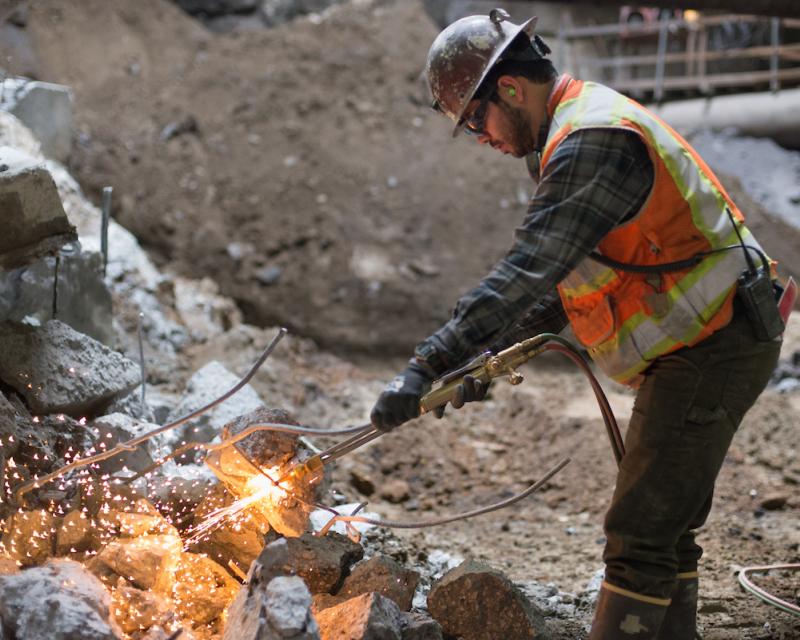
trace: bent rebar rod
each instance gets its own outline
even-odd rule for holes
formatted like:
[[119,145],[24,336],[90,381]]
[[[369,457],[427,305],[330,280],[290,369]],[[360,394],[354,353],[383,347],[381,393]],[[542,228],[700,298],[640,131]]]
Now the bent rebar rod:
[[82,459],[76,460],[50,473],[23,484],[14,491],[14,498],[18,504],[24,494],[63,475],[68,472],[110,458],[119,453],[133,450],[139,445],[155,436],[170,430],[206,412],[215,406],[223,402],[236,393],[245,386],[269,356],[287,332],[286,328],[281,327],[276,335],[248,372],[237,384],[224,394],[203,407],[187,414],[168,424],[164,425],[123,443],[117,445],[111,449]]
[[[157,460],[147,468],[124,480],[125,483],[130,483],[150,473],[171,459],[176,459],[181,455],[191,450],[198,450],[215,451],[231,446],[256,432],[265,431],[286,433],[296,435],[311,435],[328,436],[369,433],[373,428],[369,423],[362,425],[337,429],[326,429],[282,424],[278,423],[258,423],[251,425],[240,432],[218,443],[189,442],[182,445],[173,451]],[[328,449],[319,455],[332,451]],[[273,481],[277,486],[280,481]],[[245,455],[240,449],[239,454]]]

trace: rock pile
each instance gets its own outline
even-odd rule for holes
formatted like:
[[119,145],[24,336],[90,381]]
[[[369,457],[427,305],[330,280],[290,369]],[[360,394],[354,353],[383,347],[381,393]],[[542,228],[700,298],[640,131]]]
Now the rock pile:
[[[36,281],[42,290],[64,293],[66,284],[52,269],[65,255],[65,243],[92,268],[70,271],[66,281],[74,292],[95,291],[90,303],[114,313],[81,314],[79,306],[28,297],[25,316],[7,314],[0,324],[0,382],[0,474],[4,491],[0,496],[0,631],[15,638],[167,640],[179,631],[182,639],[358,639],[437,640],[466,614],[458,604],[490,598],[509,607],[491,609],[489,624],[539,638],[543,624],[512,584],[497,574],[479,580],[446,578],[431,592],[429,607],[440,623],[425,613],[421,575],[373,549],[368,560],[361,545],[336,532],[320,538],[306,530],[329,520],[329,511],[309,512],[322,487],[300,487],[300,494],[273,502],[269,511],[234,509],[248,494],[247,477],[264,468],[283,468],[311,453],[295,436],[259,431],[208,456],[187,454],[157,466],[164,456],[187,441],[213,443],[237,435],[254,423],[299,424],[288,410],[268,409],[252,386],[176,433],[169,433],[48,482],[31,482],[89,454],[106,452],[184,414],[208,404],[238,380],[223,364],[212,360],[194,373],[186,371],[187,353],[222,336],[231,341],[246,339],[247,333],[231,301],[219,297],[207,283],[171,279],[159,273],[124,229],[110,223],[108,265],[97,250],[98,211],[87,203],[63,167],[38,155],[38,147],[16,120],[0,111],[0,140],[26,140],[25,172],[0,178],[2,193],[21,205],[0,210],[0,223],[35,227],[34,220],[54,220],[33,242],[3,249],[14,258],[0,277],[16,294],[26,289],[15,284]],[[321,389],[307,382],[297,404],[320,401]],[[277,362],[266,377],[275,386],[288,364]],[[20,153],[0,150],[0,162],[11,166]],[[138,363],[137,334],[141,335],[148,367]],[[305,348],[296,341],[284,358],[301,357]],[[147,323],[130,320],[138,309],[146,309]],[[184,372],[185,385],[173,384],[174,372]],[[30,489],[23,495],[14,492],[25,482]]]

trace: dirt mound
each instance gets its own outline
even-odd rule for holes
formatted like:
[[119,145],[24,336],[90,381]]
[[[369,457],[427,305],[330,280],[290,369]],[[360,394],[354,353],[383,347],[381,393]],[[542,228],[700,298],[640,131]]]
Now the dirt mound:
[[475,282],[502,253],[531,188],[522,163],[497,159],[467,140],[450,141],[448,126],[428,108],[427,91],[419,79],[427,50],[437,31],[419,2],[355,3],[333,8],[320,20],[301,19],[279,29],[233,34],[211,34],[166,0],[123,2],[48,0],[32,4],[27,28],[37,53],[41,79],[69,84],[75,90],[77,143],[70,168],[95,199],[103,185],[115,186],[116,215],[163,264],[190,276],[210,275],[239,302],[249,320],[261,324],[281,323],[331,346],[405,351],[445,320],[457,295]]

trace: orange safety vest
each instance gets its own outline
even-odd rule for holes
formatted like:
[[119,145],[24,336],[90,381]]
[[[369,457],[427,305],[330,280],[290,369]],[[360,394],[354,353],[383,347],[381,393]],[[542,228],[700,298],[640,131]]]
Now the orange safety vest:
[[[745,244],[761,249],[745,225],[743,216],[711,170],[686,141],[658,117],[634,101],[605,86],[562,76],[554,92],[551,123],[541,160],[542,172],[557,146],[574,131],[589,128],[620,128],[636,132],[646,145],[655,169],[653,187],[639,214],[614,229],[599,243],[598,250],[603,256],[627,264],[656,265],[688,259],[698,253],[739,243],[727,209],[731,211]],[[612,269],[587,257],[557,287],[575,335],[606,374],[621,383],[636,386],[642,381],[642,373],[657,357],[699,342],[730,322],[737,279],[747,267],[743,249],[719,252],[682,271],[646,275]],[[758,254],[751,254],[758,265]]]

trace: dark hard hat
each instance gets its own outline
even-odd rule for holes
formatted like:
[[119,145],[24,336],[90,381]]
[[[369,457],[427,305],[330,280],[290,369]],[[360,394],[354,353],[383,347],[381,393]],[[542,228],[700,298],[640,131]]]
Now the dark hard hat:
[[450,25],[439,34],[431,46],[427,58],[426,71],[434,101],[434,108],[446,115],[456,123],[453,136],[457,135],[464,126],[463,114],[482,82],[518,35],[524,32],[529,38],[533,37],[537,18],[532,18],[520,25],[509,22],[509,14],[501,9],[493,9],[488,16],[476,15],[463,18]]

